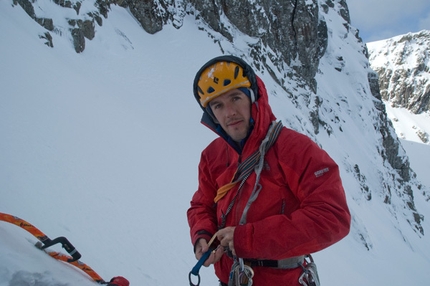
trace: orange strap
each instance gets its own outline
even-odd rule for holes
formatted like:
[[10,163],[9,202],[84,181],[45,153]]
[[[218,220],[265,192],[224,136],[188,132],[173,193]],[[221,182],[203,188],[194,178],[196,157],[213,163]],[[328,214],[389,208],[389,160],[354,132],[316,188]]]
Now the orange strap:
[[228,191],[234,187],[237,183],[237,181],[233,181],[233,178],[231,182],[221,187],[217,190],[217,194],[215,198],[214,197],[214,202],[216,203],[226,195]]
[[99,283],[103,283],[104,281],[91,267],[84,263],[78,260],[78,261],[69,262],[72,257],[68,255],[58,252],[50,251],[46,251],[46,253],[55,259],[61,261],[68,263],[76,267],[84,272],[91,277],[94,281]]
[[33,235],[34,236],[39,240],[42,242],[48,239],[48,237],[42,232],[34,226],[26,221],[19,218],[18,217],[3,213],[0,212],[0,220],[3,221],[13,224],[14,224],[22,228]]

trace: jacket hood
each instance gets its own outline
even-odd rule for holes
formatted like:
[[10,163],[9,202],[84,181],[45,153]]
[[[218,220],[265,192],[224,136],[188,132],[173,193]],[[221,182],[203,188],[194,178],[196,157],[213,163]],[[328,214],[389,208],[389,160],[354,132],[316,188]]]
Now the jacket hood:
[[258,148],[261,142],[265,137],[270,125],[272,121],[276,120],[276,119],[269,104],[267,91],[264,82],[256,75],[256,82],[258,93],[258,98],[251,106],[251,120],[253,120],[253,127],[245,142],[244,142],[242,150],[238,150],[232,141],[219,124],[217,124],[207,110],[203,109],[203,115],[201,121],[201,123],[213,131],[227,142],[230,146],[243,155],[250,154]]

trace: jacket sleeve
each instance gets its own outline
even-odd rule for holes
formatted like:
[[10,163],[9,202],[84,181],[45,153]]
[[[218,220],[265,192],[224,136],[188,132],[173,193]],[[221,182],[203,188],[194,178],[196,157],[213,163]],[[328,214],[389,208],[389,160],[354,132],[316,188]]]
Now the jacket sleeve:
[[214,198],[217,190],[213,180],[210,179],[211,172],[208,171],[208,167],[207,158],[203,152],[200,159],[198,174],[199,185],[198,189],[194,194],[190,203],[190,207],[187,212],[187,216],[189,225],[192,244],[195,245],[199,238],[203,238],[209,241],[213,234],[215,234],[217,230],[216,211],[216,207],[214,202]]
[[319,251],[337,242],[349,233],[351,219],[337,164],[333,161],[325,151],[321,149],[312,141],[303,135],[299,135],[293,141],[289,140],[287,144],[280,144],[278,155],[279,164],[287,185],[299,202],[299,208],[287,215],[282,214],[270,216],[262,220],[236,227],[234,238],[235,251],[240,257],[277,260]]

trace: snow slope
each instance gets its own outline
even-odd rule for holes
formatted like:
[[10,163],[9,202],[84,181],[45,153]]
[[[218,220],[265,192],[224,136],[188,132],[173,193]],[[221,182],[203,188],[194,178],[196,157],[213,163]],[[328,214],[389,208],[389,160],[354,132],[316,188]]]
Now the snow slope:
[[[106,279],[116,275],[124,275],[135,285],[165,285],[186,277],[195,261],[187,232],[186,212],[191,196],[196,188],[196,174],[200,151],[214,136],[199,125],[200,112],[190,91],[195,69],[209,58],[220,53],[205,34],[191,33],[193,26],[179,30],[167,26],[162,33],[152,36],[144,32],[126,10],[115,6],[94,41],[88,43],[84,54],[76,54],[69,39],[56,36],[54,49],[46,47],[36,35],[44,30],[34,23],[20,7],[12,8],[8,1],[0,1],[0,21],[2,44],[0,63],[1,77],[0,131],[4,136],[0,144],[1,156],[1,193],[0,209],[29,221],[51,237],[66,236],[83,255],[82,259]],[[2,260],[0,285],[6,285],[17,269]],[[71,286],[83,282],[77,274],[75,280],[66,280]],[[1,258],[11,248],[1,243]],[[2,240],[10,230],[1,224]],[[27,240],[14,232],[16,243]],[[29,263],[22,268],[38,273]],[[62,282],[63,275],[60,271],[56,279]],[[26,261],[25,254],[17,261]],[[199,47],[189,44],[199,42]]]
[[388,101],[386,104],[388,118],[389,117],[392,122],[397,134],[401,140],[402,144],[409,156],[413,170],[415,171],[423,184],[430,187],[430,142],[424,143],[418,135],[419,133],[430,134],[430,113],[414,114],[404,108],[393,108]]
[[[81,260],[89,265],[106,280],[118,275],[124,276],[134,285],[171,285],[188,283],[188,273],[196,262],[189,239],[186,212],[191,197],[197,186],[197,168],[200,152],[215,136],[199,123],[201,112],[192,95],[192,81],[196,70],[210,58],[221,54],[219,47],[204,32],[198,31],[192,18],[185,18],[184,25],[178,31],[169,25],[155,35],[146,34],[127,11],[114,5],[102,27],[97,26],[96,37],[87,43],[84,53],[77,55],[67,34],[54,34],[54,49],[47,47],[37,35],[45,32],[43,28],[35,24],[19,6],[12,7],[11,1],[3,0],[0,4],[0,125],[0,211],[18,216],[32,223],[51,237],[66,236],[83,256]],[[372,237],[373,251],[369,251],[358,243],[353,233],[341,242],[315,255],[323,285],[404,285],[425,284],[430,278],[427,269],[430,263],[425,237],[409,241],[391,227],[391,219],[382,205],[358,205],[349,195],[350,207],[362,211],[361,220],[374,221],[366,230]],[[55,286],[96,285],[79,271],[54,260],[33,246],[35,239],[15,226],[0,222],[0,286],[37,285]],[[201,269],[202,285],[218,285],[211,267]],[[414,169],[425,174],[430,168],[419,164],[419,153],[412,163]],[[419,210],[429,215],[428,203],[419,202]],[[285,103],[273,108],[282,119]],[[269,89],[275,85],[266,74],[264,78]],[[281,98],[271,98],[274,102],[282,104]],[[420,148],[428,150],[428,145],[420,144]],[[412,155],[419,148],[409,148]],[[378,220],[372,219],[376,209]],[[366,208],[372,209],[366,217]],[[60,20],[66,15],[57,14]]]

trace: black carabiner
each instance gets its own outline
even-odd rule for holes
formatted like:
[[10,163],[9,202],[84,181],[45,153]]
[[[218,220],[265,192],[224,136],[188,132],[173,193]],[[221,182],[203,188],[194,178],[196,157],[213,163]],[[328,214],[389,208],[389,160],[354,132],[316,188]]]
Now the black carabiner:
[[81,255],[71,243],[69,242],[67,238],[63,237],[58,237],[56,238],[48,241],[44,243],[44,245],[39,249],[45,249],[58,243],[61,243],[63,248],[72,256],[72,259],[69,259],[68,262],[73,262],[79,260],[81,257]]
[[[204,263],[209,257],[211,255],[212,249],[209,249],[208,251],[203,254],[196,264],[192,269],[189,274],[189,280],[190,286],[199,286],[200,282],[200,278],[199,271],[201,267]],[[191,275],[197,276],[198,279],[197,284],[193,284]]]

